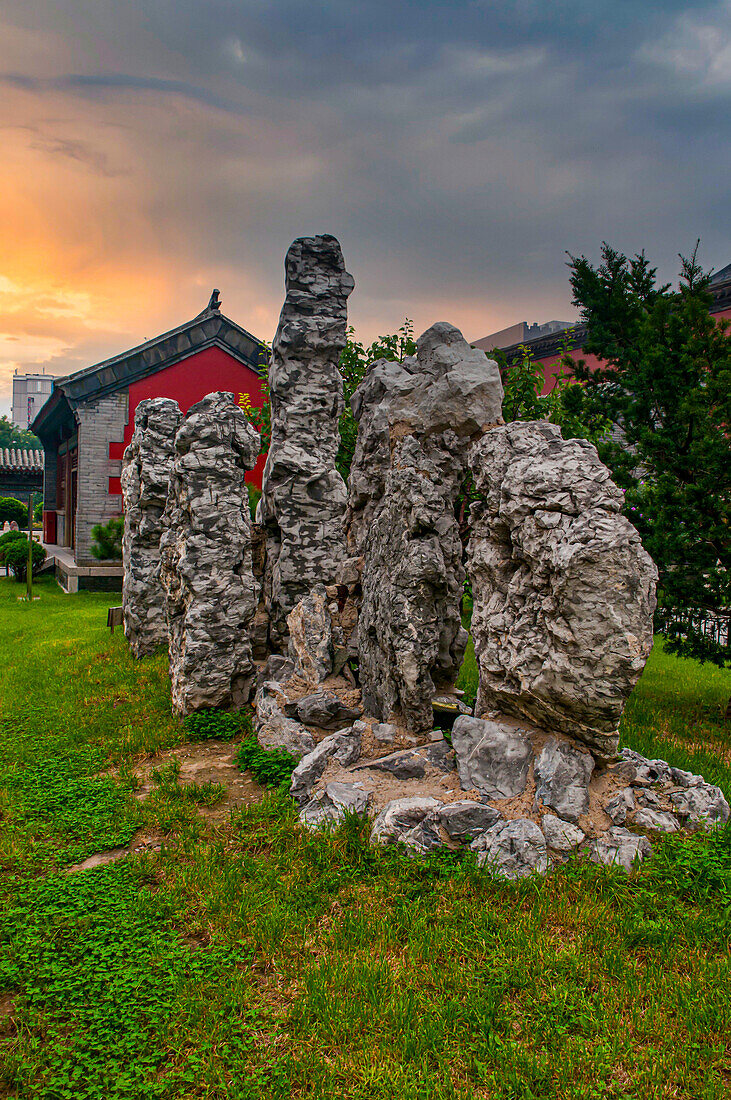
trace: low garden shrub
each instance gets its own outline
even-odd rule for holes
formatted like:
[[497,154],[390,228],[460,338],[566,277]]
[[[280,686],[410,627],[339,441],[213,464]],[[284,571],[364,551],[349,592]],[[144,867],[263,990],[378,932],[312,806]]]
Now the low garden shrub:
[[236,763],[241,770],[249,770],[263,786],[272,787],[279,787],[286,783],[288,785],[293,771],[298,761],[284,749],[278,748],[271,751],[261,748],[254,733],[241,745],[236,756]]
[[[4,550],[4,560],[16,579],[21,582],[27,580],[28,546],[28,540],[25,536],[11,541]],[[47,557],[47,553],[44,547],[34,541],[32,545],[32,569],[34,576]]]
[[232,713],[216,709],[203,709],[186,717],[183,722],[189,741],[202,741],[212,739],[218,739],[229,742],[244,733],[252,733],[251,719],[247,713],[243,712]]
[[6,550],[16,541],[21,540],[27,543],[27,538],[23,531],[17,530],[10,530],[0,536],[0,565],[7,565],[5,557]]

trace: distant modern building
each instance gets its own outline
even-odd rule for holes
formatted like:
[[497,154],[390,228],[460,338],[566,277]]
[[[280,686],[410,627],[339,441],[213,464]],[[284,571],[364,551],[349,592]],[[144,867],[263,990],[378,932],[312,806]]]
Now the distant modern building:
[[522,344],[563,331],[571,327],[572,322],[554,320],[543,324],[522,322],[515,324],[474,342],[474,346],[487,352],[496,348],[501,349],[509,346]]
[[[255,407],[263,404],[261,371],[264,348],[261,342],[221,313],[218,291],[214,291],[207,307],[199,315],[179,327],[119,355],[55,381],[52,393],[33,421],[32,430],[42,440],[45,458],[44,495],[44,540],[56,556],[58,581],[68,590],[120,587],[121,563],[100,563],[92,556],[92,526],[122,515],[121,472],[123,454],[132,437],[136,405],[145,398],[166,397],[175,399],[184,412],[211,391],[228,391]],[[246,478],[260,487],[264,459]]]
[[42,407],[50,396],[53,388],[54,377],[45,373],[37,374],[20,374],[16,371],[13,376],[13,383],[11,417],[13,424],[18,428],[24,430],[28,429]]
[[[590,369],[603,365],[598,358],[583,351],[583,345],[587,332],[586,326],[579,322],[550,321],[543,325],[520,323],[473,342],[474,346],[489,351],[496,348],[500,349],[509,365],[519,360],[522,354],[522,347],[527,346],[535,360],[543,365],[545,377],[543,395],[551,391],[560,368],[560,362],[564,346],[572,360],[584,359]],[[710,312],[719,319],[731,318],[731,263],[711,277],[710,289],[713,299]]]

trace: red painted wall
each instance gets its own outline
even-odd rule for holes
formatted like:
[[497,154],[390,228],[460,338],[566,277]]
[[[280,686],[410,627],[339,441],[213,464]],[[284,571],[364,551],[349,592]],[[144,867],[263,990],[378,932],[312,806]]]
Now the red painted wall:
[[[217,391],[233,392],[237,401],[241,394],[246,394],[254,407],[261,407],[263,400],[260,378],[255,372],[219,347],[211,347],[196,353],[154,374],[131,384],[129,388],[129,416],[123,443],[110,444],[109,458],[120,460],[133,435],[135,410],[140,401],[150,398],[167,397],[177,401],[183,413],[209,393]],[[260,456],[255,468],[246,474],[246,480],[260,488],[266,456]],[[109,478],[109,494],[121,494],[120,478]]]

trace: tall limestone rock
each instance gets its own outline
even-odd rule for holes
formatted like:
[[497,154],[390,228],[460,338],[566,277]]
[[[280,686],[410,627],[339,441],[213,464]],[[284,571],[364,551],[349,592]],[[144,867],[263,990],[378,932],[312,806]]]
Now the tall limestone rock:
[[287,615],[316,584],[330,585],[335,581],[339,563],[345,558],[344,518],[347,500],[346,485],[334,466],[339,444],[338,420],[343,408],[342,381],[338,369],[339,357],[346,343],[347,299],[355,284],[351,275],[347,273],[339,243],[333,236],[326,235],[297,239],[286,255],[286,296],[273,344],[269,377],[272,423],[271,443],[263,479],[262,518],[267,534],[267,559],[265,589],[272,644],[280,648],[287,636]]
[[231,393],[220,392],[209,394],[188,411],[175,437],[175,458],[161,543],[161,578],[166,591],[173,712],[183,715],[205,707],[237,708],[247,702],[256,672],[252,659],[250,631],[258,600],[258,585],[253,576],[249,500],[244,478],[246,470],[254,467],[260,450],[260,437],[246,419]]
[[156,647],[167,642],[167,628],[165,610],[165,595],[160,579],[160,558],[159,547],[162,530],[162,517],[165,508],[174,454],[174,438],[182,415],[175,400],[159,398],[144,400],[136,407],[132,439],[124,454],[121,478],[124,506],[123,561],[123,604],[124,630],[134,656],[138,658],[153,652]]
[[470,347],[456,328],[441,321],[430,328],[417,340],[417,354],[400,363],[382,360],[372,363],[350,402],[360,427],[350,478],[348,533],[351,554],[363,557],[361,609],[357,628],[364,710],[385,721],[400,710],[409,729],[422,732],[433,725],[432,701],[435,691],[452,687],[461,663],[467,638],[460,619],[464,574],[455,503],[466,473],[469,444],[501,420],[502,390],[498,366],[481,351]]
[[476,716],[494,710],[531,720],[544,729],[563,732],[587,744],[599,758],[613,758],[618,748],[618,723],[627,698],[638,679],[651,649],[657,571],[634,528],[621,514],[622,496],[592,444],[580,439],[563,440],[559,428],[547,422],[515,422],[494,429],[476,444],[469,458],[476,488],[486,499],[472,506],[468,569],[474,596],[472,627],[480,679]]

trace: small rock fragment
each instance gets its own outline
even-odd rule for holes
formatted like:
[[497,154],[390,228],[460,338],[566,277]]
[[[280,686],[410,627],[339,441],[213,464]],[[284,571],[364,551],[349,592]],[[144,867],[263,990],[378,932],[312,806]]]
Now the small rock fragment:
[[388,744],[393,742],[397,735],[397,728],[394,724],[388,723],[375,723],[372,728],[373,736],[377,741]]
[[631,816],[630,823],[635,827],[655,833],[673,833],[679,830],[679,821],[673,814],[655,809],[639,807]]
[[324,585],[316,585],[309,594],[299,601],[287,617],[287,625],[289,632],[289,653],[295,664],[296,673],[308,682],[314,685],[320,683],[331,674],[333,657],[332,646],[332,628],[326,593]]
[[523,818],[507,822],[498,822],[475,840],[470,846],[477,854],[478,866],[488,866],[501,876],[511,879],[524,877],[535,872],[543,874],[548,870],[548,858],[545,838],[539,827],[528,819]]
[[607,814],[615,825],[624,825],[628,812],[634,810],[635,806],[635,799],[634,794],[631,788],[627,787],[619,791],[606,805],[605,809]]
[[509,798],[519,794],[525,789],[530,764],[533,754],[529,739],[509,726],[493,721],[462,716],[455,721],[452,732],[452,744],[454,748],[461,785],[464,790],[477,789],[492,798]]
[[332,782],[328,784],[324,791],[318,792],[303,808],[300,813],[300,821],[308,828],[313,829],[322,828],[325,824],[334,825],[340,823],[348,813],[365,814],[371,795],[358,784]]
[[678,814],[685,819],[686,827],[705,825],[712,826],[719,826],[725,824],[729,819],[729,805],[720,789],[716,786],[709,784],[704,783],[683,790],[670,792],[669,796]]
[[498,810],[490,806],[469,800],[462,800],[445,804],[438,812],[439,819],[451,840],[462,843],[474,840],[477,836],[501,820],[502,816]]
[[590,754],[573,747],[570,743],[553,739],[547,743],[535,763],[534,772],[536,783],[536,800],[553,809],[561,816],[575,823],[589,808],[589,784],[594,767],[594,760]]
[[567,852],[577,847],[585,838],[584,832],[577,826],[563,820],[553,814],[545,814],[542,818],[541,827],[548,846],[560,852]]
[[641,862],[650,856],[652,850],[650,843],[646,837],[635,835],[622,827],[613,827],[604,834],[591,841],[588,850],[589,857],[595,862],[610,865],[618,865],[631,872],[634,862]]
[[324,729],[335,729],[343,725],[350,723],[362,716],[362,710],[345,706],[338,697],[333,694],[324,692],[319,692],[304,697],[285,706],[284,711],[288,717],[296,718],[302,723]]
[[442,802],[432,797],[413,796],[390,801],[376,817],[371,834],[371,841],[387,845],[396,843],[401,838],[402,834],[414,828],[431,811],[435,811],[441,808]]

